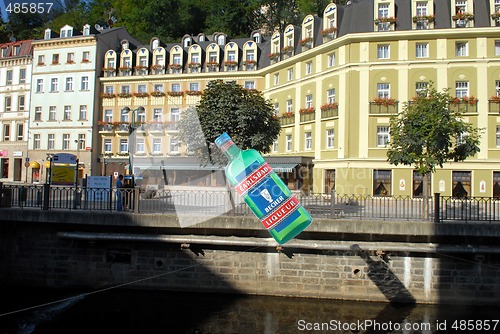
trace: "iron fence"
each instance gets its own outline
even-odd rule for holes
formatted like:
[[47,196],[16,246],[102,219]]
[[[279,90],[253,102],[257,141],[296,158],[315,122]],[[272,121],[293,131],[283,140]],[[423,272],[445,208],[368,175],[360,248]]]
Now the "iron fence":
[[[83,210],[95,211],[100,210],[115,211],[117,207],[117,198],[121,198],[124,209],[136,213],[195,213],[215,215],[253,215],[238,193],[219,188],[212,190],[165,189],[142,192],[138,188],[106,189],[88,189],[84,187],[70,187],[41,185],[0,184],[1,194],[1,207],[29,207],[47,210],[52,209]],[[398,196],[340,195],[333,193],[313,194],[296,193],[295,195],[303,206],[308,210],[313,217],[337,219],[339,218],[369,220],[433,220],[437,222],[457,221],[468,222],[500,222],[500,199],[489,197],[478,197],[458,198],[436,195],[427,199]],[[119,191],[121,196],[116,196]]]

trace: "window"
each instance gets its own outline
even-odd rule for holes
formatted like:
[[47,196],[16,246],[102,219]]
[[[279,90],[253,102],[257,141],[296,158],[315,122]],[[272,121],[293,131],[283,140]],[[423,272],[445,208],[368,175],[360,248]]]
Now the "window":
[[70,148],[70,134],[63,134],[63,150],[69,150]]
[[500,147],[500,126],[497,125],[496,128],[496,147]]
[[[413,197],[422,197],[424,193],[423,191],[424,183],[424,176],[418,173],[418,171],[413,171],[413,182],[412,186],[413,192]],[[429,192],[431,188],[431,176],[430,173],[428,176],[427,191],[429,194]]]
[[70,64],[71,64],[75,62],[75,54],[72,52],[68,53],[67,54],[67,58],[66,62]]
[[287,134],[286,137],[286,151],[288,152],[292,151],[292,136],[291,134]]
[[247,89],[255,89],[255,82],[253,81],[245,81],[244,86]]
[[154,84],[154,92],[164,92],[164,88],[163,84]]
[[310,62],[306,62],[306,74],[312,74],[313,68],[313,66],[312,61],[308,61]]
[[180,118],[180,109],[178,108],[171,108],[170,111],[170,121],[174,123],[178,122]]
[[121,93],[128,94],[130,93],[130,86],[126,85],[122,85],[124,86],[121,86]]
[[428,82],[417,82],[416,85],[416,95],[419,96],[426,92],[426,91],[428,88]]
[[38,65],[44,65],[45,63],[45,56],[43,55],[39,55],[38,58]]
[[274,84],[277,85],[279,84],[279,74],[277,73],[275,74],[274,75]]
[[114,87],[112,86],[105,86],[105,93],[108,94],[114,94]]
[[390,57],[390,46],[388,45],[378,45],[377,50],[377,55],[378,59],[389,59]]
[[279,112],[279,102],[278,104],[277,102],[273,104],[273,114],[276,116],[278,116]]
[[129,113],[131,112],[126,112],[123,110],[121,110],[120,115],[120,122],[123,122],[128,123],[129,121]]
[[469,82],[465,81],[457,81],[456,84],[456,97],[460,98],[469,96]]
[[311,150],[312,148],[312,133],[310,132],[306,132],[305,135],[304,149],[307,150]]
[[456,42],[456,56],[459,57],[468,56],[468,43],[466,42]]
[[147,67],[147,57],[145,56],[140,56],[139,59],[139,66]]
[[119,149],[120,153],[128,153],[128,139],[120,139],[119,144]]
[[251,61],[255,60],[255,55],[254,50],[247,50],[246,53],[246,60],[250,60]]
[[331,67],[335,66],[335,53],[331,53],[333,54],[329,54],[328,57],[327,62],[328,60],[327,67]]
[[180,54],[174,54],[173,57],[173,64],[175,64],[180,65],[181,63],[181,58]]
[[379,4],[378,9],[378,18],[385,18],[389,17],[389,5],[387,4]]
[[47,149],[50,150],[54,150],[55,148],[55,135],[53,134],[48,134],[47,139],[48,137],[47,144]]
[[391,171],[389,170],[374,170],[373,173],[373,192],[374,196],[390,196],[391,194]]
[[452,196],[458,198],[463,198],[471,195],[471,172],[467,171],[462,172],[452,171]]
[[157,108],[153,109],[153,120],[156,122],[162,122],[163,120],[163,110],[160,108]]
[[146,93],[147,91],[147,86],[143,84],[139,84],[137,87],[137,92],[140,93]]
[[50,106],[49,109],[49,121],[55,121],[56,119],[56,106]]
[[293,68],[289,68],[287,71],[287,75],[288,81],[289,81],[293,80],[294,72],[293,73]]
[[137,116],[137,121],[141,123],[144,123],[146,120],[146,110],[140,110],[142,111],[138,111]]
[[236,55],[235,51],[229,51],[227,56],[227,60],[230,61],[236,61]]
[[428,43],[416,43],[416,58],[428,58]]
[[377,129],[377,146],[380,147],[386,147],[389,142],[390,137],[389,135],[390,127],[388,126],[378,126]]
[[106,153],[111,153],[112,151],[112,140],[110,139],[104,139],[103,146],[103,151]]
[[495,41],[495,54],[496,56],[500,56],[500,41]]
[[83,76],[81,79],[81,90],[89,90],[89,80],[88,76]]
[[136,148],[135,152],[138,153],[144,153],[145,151],[145,139],[143,138],[137,138],[136,141]]
[[327,129],[326,132],[326,148],[334,148],[334,129]]
[[494,83],[496,83],[496,96],[500,96],[500,80],[498,80]]
[[[90,60],[90,52],[88,51],[84,51],[82,57],[82,62],[89,62]],[[129,65],[130,67],[130,64]]]
[[331,89],[327,90],[327,103],[331,104],[334,103],[335,103],[336,97],[335,89]]
[[73,91],[73,79],[72,77],[68,77],[67,79],[66,77],[65,91]]
[[164,66],[164,59],[163,55],[156,55],[155,60],[155,65]]
[[5,141],[9,141],[10,139],[10,124],[4,124],[3,127],[3,140]]
[[26,69],[20,69],[20,83],[23,84],[26,82]]
[[179,143],[177,139],[171,138],[170,141],[170,153],[178,153],[179,151]]
[[416,7],[416,16],[427,16],[427,2],[417,2]]
[[42,107],[38,106],[39,107],[35,107],[35,111],[34,118],[35,121],[41,121],[42,111]]
[[70,105],[66,105],[65,107],[64,105],[64,109],[63,120],[71,120],[71,107]]
[[87,105],[80,105],[79,112],[79,120],[86,120],[87,118]]
[[467,0],[456,0],[455,3],[455,7],[456,13],[464,13],[466,12],[467,4]]
[[199,83],[189,83],[189,90],[192,91],[198,91],[200,90],[199,85]]
[[22,141],[24,138],[24,124],[22,123],[17,123],[17,140]]
[[208,55],[209,62],[217,62],[217,52],[209,52],[209,57]]
[[377,86],[377,96],[380,98],[390,98],[390,84],[386,83],[378,83]]
[[496,171],[498,172],[493,172],[493,197],[496,199],[500,198],[500,172]]
[[306,103],[305,105],[307,109],[308,107],[308,109],[313,107],[313,95],[307,95],[306,98]]
[[19,95],[18,98],[18,111],[25,111],[25,96],[23,95]]
[[113,110],[109,109],[105,109],[107,110],[104,110],[104,122],[112,122],[113,118]]
[[52,64],[59,64],[59,54],[53,54],[52,57]]
[[176,84],[172,84],[171,87],[171,91],[174,92],[181,92],[181,85],[178,83],[174,83]]
[[7,85],[11,85],[12,84],[13,76],[13,71],[11,70],[7,70],[6,75],[6,83]]
[[34,134],[33,141],[33,149],[36,150],[40,150],[41,148],[41,139],[40,134]]
[[293,112],[293,100],[289,99],[291,100],[287,100],[286,103],[287,104],[286,107],[286,112]]
[[51,85],[50,92],[58,92],[58,78],[52,78],[51,81]]
[[11,110],[11,98],[12,97],[8,96],[6,97],[5,98],[5,112],[10,112]]
[[161,138],[153,138],[153,153],[161,153],[162,147]]
[[37,79],[36,89],[36,93],[42,93],[43,91],[43,79]]
[[273,152],[277,152],[278,150],[278,140],[274,140],[273,142],[272,149]]
[[1,51],[1,56],[3,57],[7,57],[7,53],[8,49],[5,47],[6,48],[2,48]]
[[325,172],[324,189],[325,193],[332,193],[334,190],[335,192],[335,170],[331,170],[327,169]]
[[86,138],[85,134],[78,134],[78,138],[77,145],[78,150],[82,150],[86,148]]

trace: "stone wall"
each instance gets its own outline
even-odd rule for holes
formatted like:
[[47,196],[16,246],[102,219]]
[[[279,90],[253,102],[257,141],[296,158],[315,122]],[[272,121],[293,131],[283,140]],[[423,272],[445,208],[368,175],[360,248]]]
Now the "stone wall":
[[[120,286],[131,288],[221,292],[374,301],[433,303],[465,302],[471,304],[498,304],[500,300],[500,254],[490,251],[477,249],[470,253],[450,252],[449,245],[442,253],[438,244],[432,252],[412,251],[402,251],[397,249],[411,249],[413,243],[406,243],[407,247],[394,246],[392,251],[384,250],[382,244],[362,242],[344,236],[338,240],[301,241],[310,247],[285,247],[281,249],[266,245],[241,246],[236,242],[221,244],[211,242],[190,244],[159,239],[143,239],[144,235],[157,236],[168,231],[135,227],[107,227],[103,226],[3,221],[0,225],[0,284],[45,287],[86,287],[92,289]],[[252,236],[233,240],[253,240]],[[95,238],[96,234],[108,236],[103,239]],[[71,237],[74,232],[86,238]],[[314,249],[321,241],[322,249]],[[359,235],[357,239],[370,239]]]

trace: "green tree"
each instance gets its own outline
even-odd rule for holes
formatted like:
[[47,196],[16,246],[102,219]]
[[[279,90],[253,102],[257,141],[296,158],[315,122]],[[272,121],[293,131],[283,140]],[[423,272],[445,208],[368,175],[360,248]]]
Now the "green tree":
[[241,149],[253,148],[262,153],[268,153],[273,142],[279,134],[281,129],[279,120],[274,116],[272,104],[263,98],[262,93],[258,91],[245,89],[234,81],[226,82],[219,80],[214,80],[209,83],[204,91],[199,104],[195,108],[189,109],[182,113],[179,123],[180,140],[191,150],[196,152],[203,162],[211,161],[222,165],[226,163],[225,158],[213,144],[216,138],[223,132],[227,132]]
[[2,13],[0,9],[0,43],[4,43],[9,41],[9,35],[8,28],[2,17]]
[[418,173],[424,176],[423,195],[427,200],[428,192],[427,187],[429,174],[433,173],[438,166],[442,168],[444,163],[451,161],[462,161],[479,152],[480,136],[481,130],[464,121],[461,110],[451,108],[452,98],[446,89],[440,92],[431,86],[422,92],[410,103],[405,103],[401,114],[392,116],[390,122],[390,146],[387,154],[388,160],[391,164],[413,166]]

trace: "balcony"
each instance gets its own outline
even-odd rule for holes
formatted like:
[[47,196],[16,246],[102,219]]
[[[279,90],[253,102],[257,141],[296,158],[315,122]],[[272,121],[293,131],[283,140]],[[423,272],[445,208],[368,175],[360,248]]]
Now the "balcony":
[[150,123],[149,126],[149,132],[153,134],[153,133],[160,134],[164,132],[165,127],[164,123],[160,122],[156,123]]
[[471,97],[456,98],[450,102],[450,110],[455,111],[453,112],[470,113],[477,113],[477,105],[478,101],[475,97],[471,96]]
[[295,115],[291,112],[286,112],[288,113],[284,113],[279,119],[282,126],[293,125],[295,122]]
[[130,124],[128,123],[124,123],[123,122],[116,124],[115,132],[116,131],[118,133],[129,133],[130,128]]
[[399,101],[393,99],[387,98],[377,98],[372,101],[369,102],[370,106],[370,110],[369,113],[372,114],[394,114],[398,112],[398,105]]
[[325,119],[329,118],[338,117],[338,104],[336,103],[332,103],[330,104],[326,104],[321,107],[321,119]]
[[300,118],[300,122],[311,122],[315,120],[315,112],[314,108],[308,108],[306,109],[301,109],[299,110]]
[[148,74],[148,70],[147,66],[136,66],[135,69],[135,75],[146,75]]
[[165,124],[166,126],[166,130],[169,131],[178,131],[178,122],[174,121],[172,121]]
[[151,73],[155,75],[158,75],[165,74],[165,66],[160,64],[156,64],[151,66]]
[[111,123],[101,123],[103,124],[99,124],[99,133],[105,134],[109,134],[113,133],[114,129],[114,125]]
[[142,123],[138,124],[135,124],[135,126],[134,130],[138,132],[144,133],[147,132],[148,128],[148,126],[146,124]]
[[491,113],[500,114],[500,98],[496,97],[492,97],[488,102],[489,106],[489,113]]

